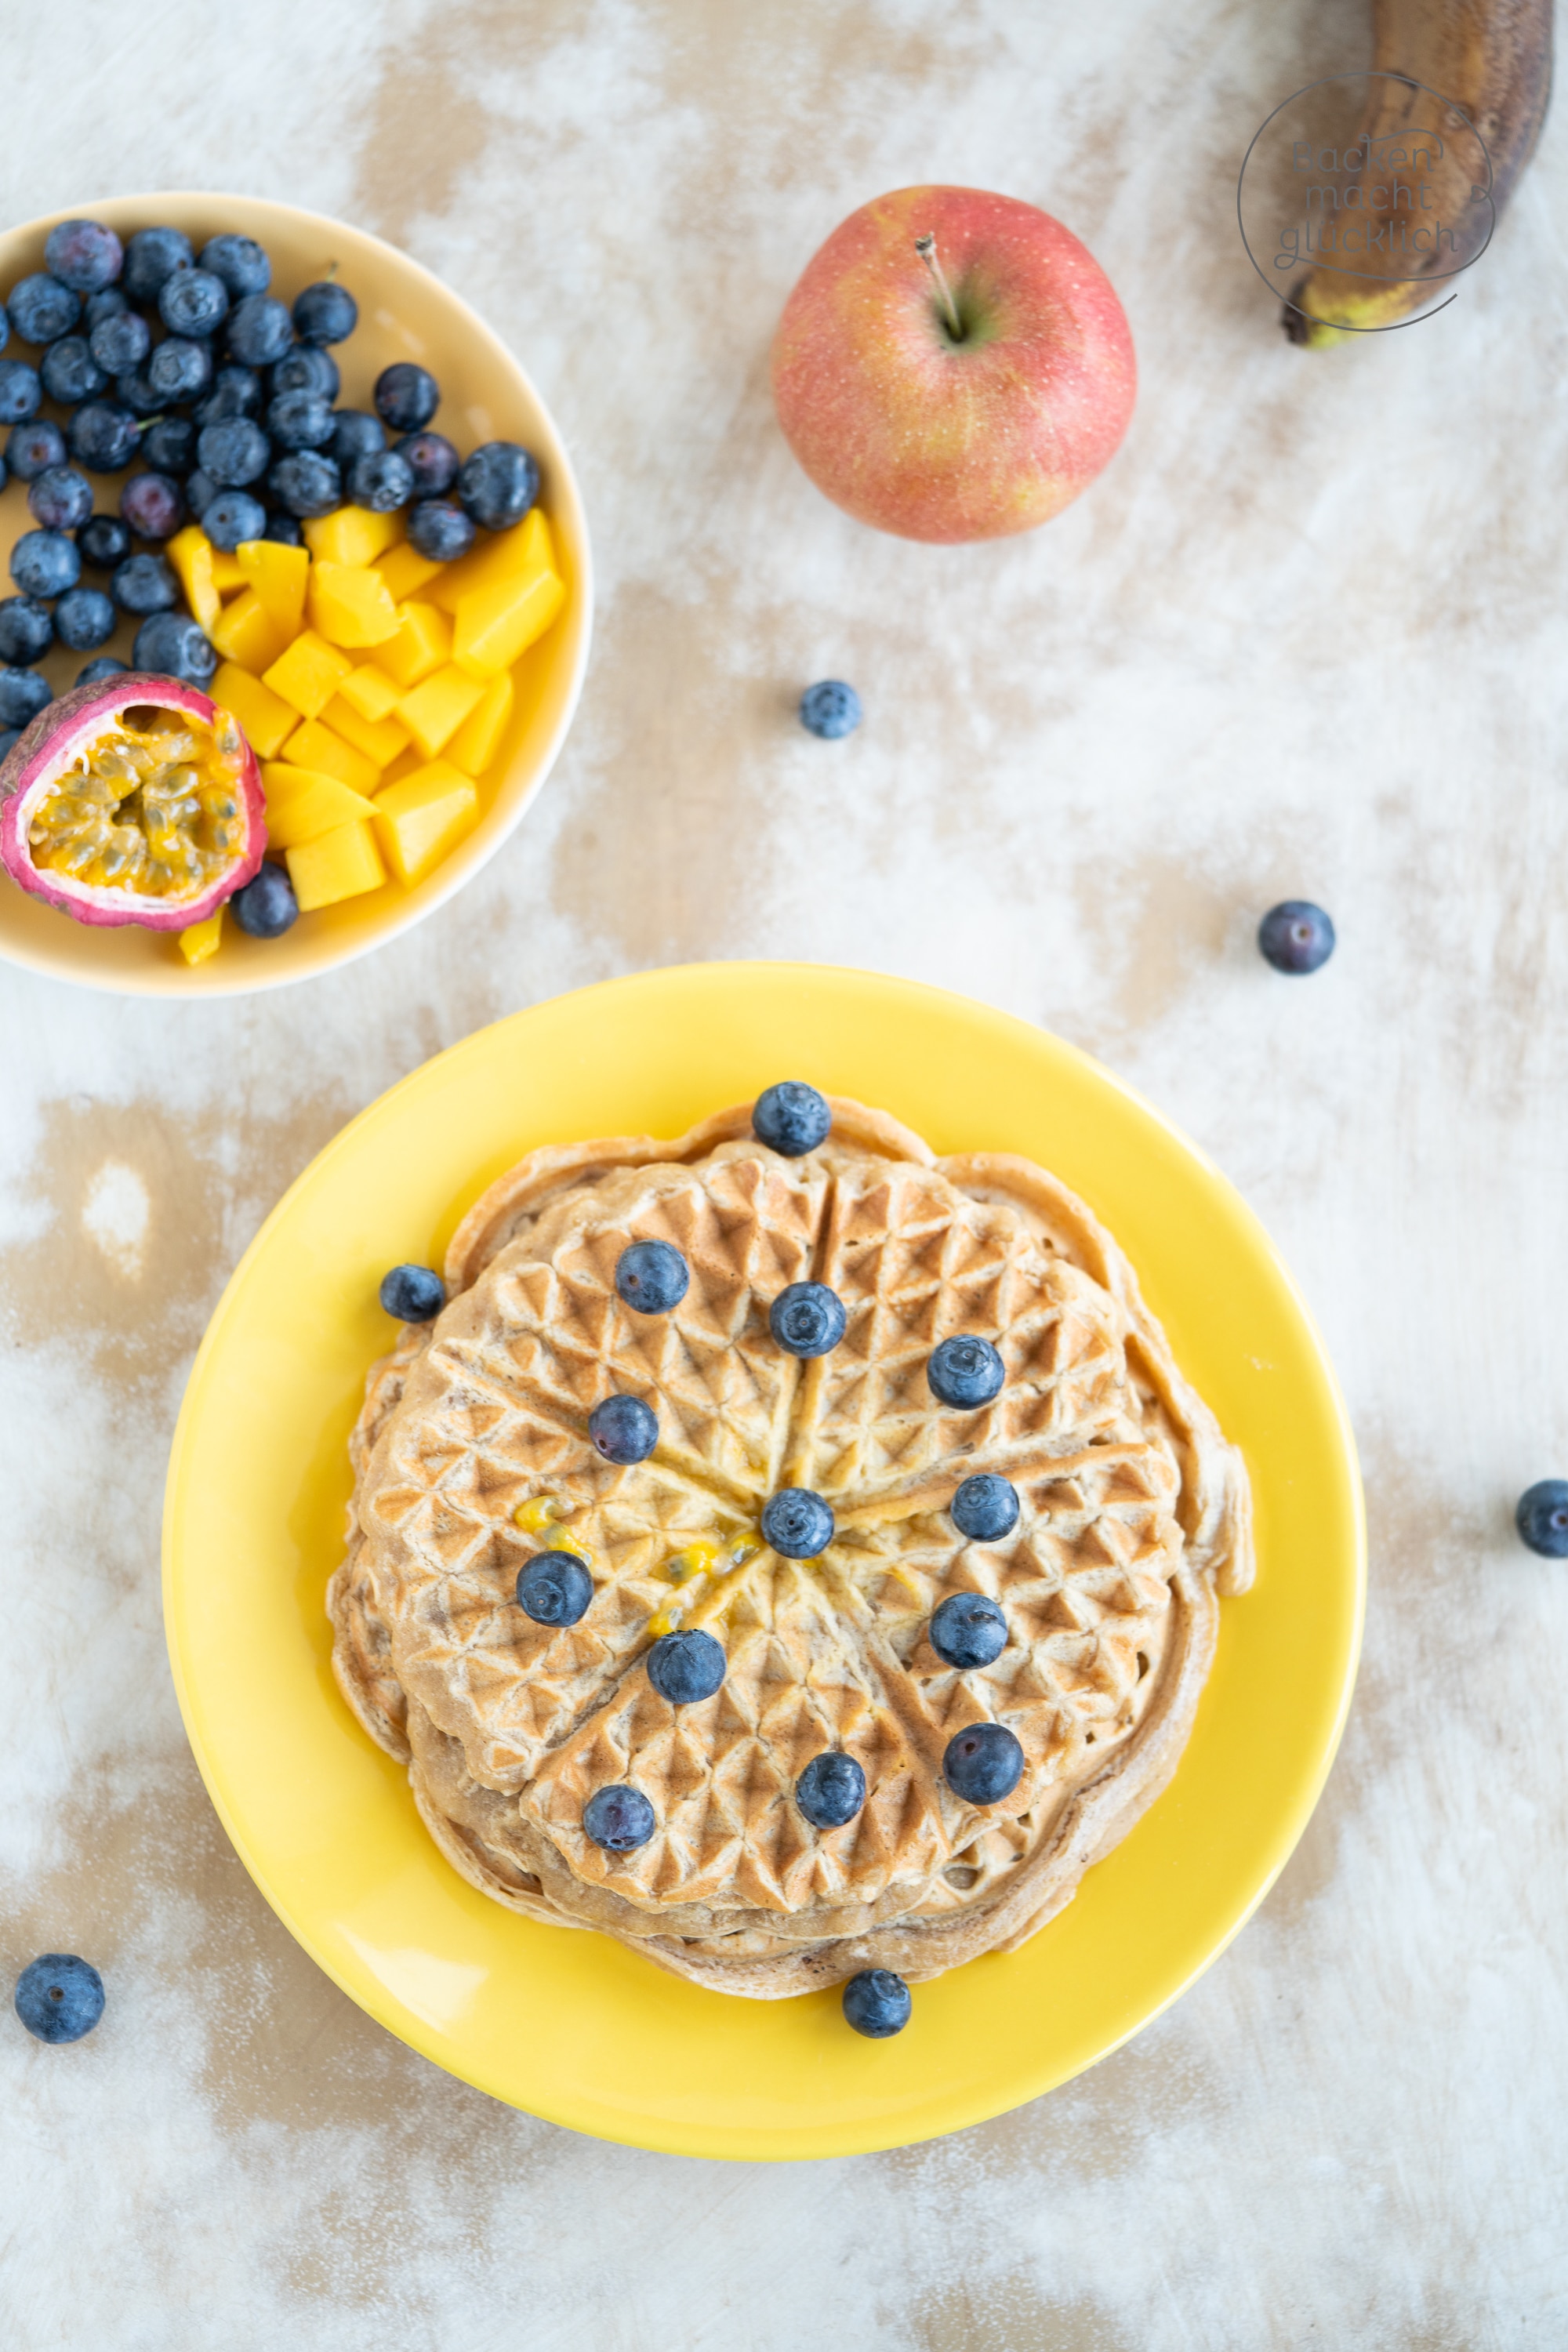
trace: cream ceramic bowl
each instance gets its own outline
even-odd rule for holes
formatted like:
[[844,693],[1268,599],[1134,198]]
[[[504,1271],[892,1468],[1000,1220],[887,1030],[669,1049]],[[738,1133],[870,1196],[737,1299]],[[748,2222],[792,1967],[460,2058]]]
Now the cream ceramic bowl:
[[[592,611],[592,565],[587,527],[571,463],[551,415],[516,358],[457,295],[407,257],[362,231],[284,204],[226,194],[159,194],[79,204],[0,236],[0,297],[42,264],[45,237],[58,218],[100,218],[126,240],[136,228],[165,224],[183,229],[196,247],[225,230],[253,236],[272,257],[272,291],[287,301],[332,268],[356,299],[361,315],[353,336],[332,351],[342,373],[341,405],[370,409],[375,377],[395,360],[416,360],[436,374],[444,396],[435,423],[464,453],[494,437],[521,441],[540,462],[541,495],[569,592],[563,614],[516,668],[517,707],[500,757],[482,783],[479,824],[424,882],[408,890],[391,881],[377,891],[302,917],[279,940],[254,941],[227,920],[219,954],[194,969],[186,965],[171,933],[84,927],[0,877],[0,959],[56,978],[117,992],[191,998],[251,992],[325,972],[392,939],[442,905],[493,856],[519,822],[552,766],[577,704],[588,656]],[[0,490],[0,559],[32,524],[22,483]],[[60,694],[91,656],[54,646],[39,666]],[[99,511],[116,511],[124,477],[92,476]],[[103,650],[129,660],[134,625],[127,621]],[[37,357],[13,336],[5,356]]]

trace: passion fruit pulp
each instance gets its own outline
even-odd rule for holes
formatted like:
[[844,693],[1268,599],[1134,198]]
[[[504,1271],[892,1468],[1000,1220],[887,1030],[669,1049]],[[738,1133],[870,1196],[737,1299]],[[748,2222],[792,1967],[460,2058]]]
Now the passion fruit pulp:
[[0,766],[0,861],[21,887],[87,924],[182,930],[209,916],[258,871],[266,843],[264,798],[255,756],[233,716],[177,678],[132,672],[79,688],[37,714]]

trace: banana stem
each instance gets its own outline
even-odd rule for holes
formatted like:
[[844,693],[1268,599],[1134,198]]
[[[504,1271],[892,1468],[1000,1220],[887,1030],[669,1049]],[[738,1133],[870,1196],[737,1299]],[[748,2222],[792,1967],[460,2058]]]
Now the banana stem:
[[949,329],[954,341],[964,339],[961,318],[936,251],[934,233],[928,232],[915,239],[915,249],[925,264],[937,288],[944,310]]

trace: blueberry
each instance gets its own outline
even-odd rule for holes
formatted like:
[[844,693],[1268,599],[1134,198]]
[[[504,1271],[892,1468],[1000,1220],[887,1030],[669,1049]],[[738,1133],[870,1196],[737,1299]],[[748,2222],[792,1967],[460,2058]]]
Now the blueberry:
[[1516,1508],[1516,1522],[1521,1538],[1532,1551],[1548,1558],[1568,1558],[1568,1480],[1548,1479],[1534,1484],[1521,1496]]
[[122,488],[120,505],[121,517],[138,536],[150,540],[167,541],[178,530],[184,518],[184,499],[177,482],[159,473],[149,471],[132,475]]
[[647,1676],[655,1690],[673,1706],[701,1703],[717,1692],[724,1680],[727,1660],[721,1644],[706,1632],[693,1629],[671,1633],[656,1641],[647,1655]]
[[196,426],[184,417],[169,416],[153,423],[141,436],[141,453],[149,469],[168,478],[183,477],[195,467]]
[[114,569],[110,583],[113,599],[123,611],[141,616],[174,610],[180,603],[180,587],[174,570],[163,554],[141,552],[129,556]]
[[345,472],[360,456],[379,452],[385,445],[384,428],[378,419],[365,412],[349,409],[334,411],[334,433],[331,454]]
[[1262,918],[1258,933],[1259,950],[1274,969],[1288,974],[1306,974],[1317,971],[1330,958],[1335,944],[1334,926],[1326,912],[1310,902],[1291,900],[1278,904]]
[[154,227],[136,232],[127,243],[121,283],[132,302],[144,303],[154,301],[165,279],[176,269],[191,266],[195,257],[192,245],[184,233],[170,227]]
[[397,362],[384,370],[377,379],[373,396],[375,411],[386,425],[398,434],[417,431],[429,423],[439,404],[439,389],[434,377],[413,362]]
[[620,1392],[604,1399],[592,1411],[587,1423],[590,1440],[605,1460],[622,1465],[635,1465],[650,1456],[658,1443],[658,1424],[655,1412],[642,1399]]
[[6,440],[5,455],[9,473],[19,481],[30,482],[47,468],[65,463],[67,446],[59,426],[52,421],[39,417],[14,425]]
[[257,293],[240,299],[228,319],[226,345],[235,360],[250,368],[268,368],[282,359],[291,347],[294,333],[287,307],[268,295]]
[[186,503],[192,516],[198,521],[202,520],[207,509],[218,494],[218,486],[197,467],[187,477],[184,487]]
[[618,1257],[615,1274],[615,1286],[624,1303],[637,1312],[649,1315],[668,1312],[685,1297],[689,1282],[689,1269],[684,1255],[674,1245],[660,1240],[642,1240],[630,1244]]
[[151,333],[144,318],[128,310],[121,310],[93,326],[89,340],[89,355],[96,367],[110,377],[136,370],[147,357],[151,347]]
[[516,1582],[516,1601],[529,1617],[536,1622],[553,1627],[572,1626],[582,1619],[592,1602],[595,1589],[586,1564],[574,1554],[561,1549],[535,1555],[520,1571]]
[[205,339],[215,334],[230,310],[230,295],[220,278],[197,267],[177,269],[163,281],[156,301],[160,316],[172,336]]
[[69,423],[68,437],[71,457],[89,471],[109,474],[123,471],[138,450],[137,418],[129,406],[117,401],[94,401],[79,408]]
[[205,341],[171,335],[153,351],[145,369],[146,379],[161,401],[171,404],[194,401],[206,390],[212,380],[213,365],[211,348]]
[[211,681],[217,665],[217,655],[195,620],[176,612],[159,612],[143,620],[132,646],[132,665],[135,669],[175,677],[203,688]]
[[807,1821],[818,1829],[835,1829],[845,1825],[861,1811],[868,1796],[865,1771],[857,1759],[842,1751],[826,1750],[811,1759],[796,1780],[795,1793],[797,1805]]
[[111,598],[100,590],[80,584],[59,598],[55,607],[54,626],[61,644],[78,652],[90,652],[106,643],[114,632],[118,619]]
[[37,372],[23,361],[0,359],[0,424],[11,424],[35,416],[42,400],[42,388]]
[[115,398],[139,418],[151,418],[163,413],[166,404],[165,398],[152,383],[147,368],[144,366],[114,379]]
[[201,517],[202,530],[214,547],[229,553],[240,544],[260,540],[266,529],[267,512],[260,501],[246,490],[227,488],[219,491],[205,506]]
[[96,513],[77,533],[77,544],[82,561],[96,570],[111,571],[131,553],[132,535],[127,525],[118,517]]
[[1005,1370],[1001,1357],[991,1342],[975,1335],[954,1335],[938,1344],[928,1361],[929,1387],[941,1403],[958,1410],[973,1410],[991,1402],[1004,1385]]
[[40,598],[54,598],[75,585],[80,574],[80,557],[74,541],[58,532],[37,529],[21,536],[13,546],[10,561],[11,578],[24,594]]
[[303,342],[320,345],[342,342],[353,332],[358,318],[357,305],[346,288],[333,281],[319,281],[304,289],[293,305],[293,323]]
[[124,315],[130,308],[125,294],[119,285],[102,289],[88,297],[84,303],[81,322],[82,331],[89,337],[97,327],[110,318]]
[[0,661],[7,665],[27,665],[41,657],[54,639],[54,625],[48,605],[33,596],[12,596],[0,600]]
[[0,760],[5,758],[19,740],[23,730],[18,728],[0,729]]
[[539,467],[531,454],[514,443],[497,441],[481,446],[463,463],[457,480],[459,501],[478,524],[495,532],[519,522],[535,502],[540,484]]
[[285,866],[266,861],[250,881],[236,892],[228,903],[241,929],[253,937],[270,940],[287,931],[298,918],[299,909],[295,892]]
[[443,435],[430,431],[406,434],[395,445],[397,452],[409,465],[414,478],[413,497],[421,499],[444,496],[454,485],[462,464],[458,450]]
[[0,667],[0,727],[22,729],[52,700],[52,689],[46,679],[34,669],[24,667]]
[[69,286],[79,294],[96,294],[100,287],[113,285],[125,257],[118,236],[100,220],[57,221],[44,241],[44,267],[65,286]]
[[105,681],[112,677],[128,674],[129,665],[117,657],[100,656],[86,664],[78,674],[74,682],[77,687]]
[[805,1155],[824,1141],[831,1129],[831,1112],[826,1098],[813,1087],[800,1081],[783,1081],[769,1087],[755,1101],[752,1121],[753,1132],[763,1144],[782,1156],[795,1158]]
[[949,1742],[943,1756],[943,1773],[954,1793],[969,1803],[986,1806],[1002,1801],[1014,1791],[1024,1770],[1024,1751],[1015,1735],[1004,1726],[994,1722],[980,1722],[960,1732]]
[[617,1853],[630,1852],[643,1845],[653,1836],[657,1824],[654,1809],[648,1799],[639,1790],[623,1784],[600,1788],[591,1796],[584,1809],[583,1824],[587,1836],[602,1848]]
[[290,515],[274,510],[268,516],[263,537],[269,541],[299,547],[304,543],[300,524]]
[[216,371],[211,387],[194,413],[197,429],[238,418],[259,418],[263,405],[262,382],[256,370],[228,362]]
[[889,2038],[902,2031],[910,2019],[912,2001],[906,1981],[890,1970],[877,1969],[858,1972],[843,1986],[842,2007],[846,2021],[858,2034],[876,2039]]
[[762,1513],[761,1530],[764,1540],[780,1556],[791,1559],[811,1559],[819,1556],[833,1538],[835,1523],[832,1509],[819,1495],[803,1488],[786,1487],[771,1496]]
[[226,233],[210,239],[200,253],[200,268],[218,278],[234,301],[266,292],[271,279],[271,264],[264,248],[255,241],[239,234]]
[[236,417],[204,426],[196,441],[199,468],[221,488],[241,488],[259,479],[268,467],[270,453],[267,436],[254,419]]
[[319,451],[299,451],[283,457],[273,467],[268,477],[268,487],[278,503],[289,514],[302,520],[335,511],[342,502],[341,477],[336,464]]
[[351,502],[369,511],[383,513],[394,512],[408,503],[414,493],[413,471],[406,460],[391,448],[356,459],[346,479]]
[[830,1352],[844,1336],[847,1317],[843,1303],[827,1286],[814,1282],[801,1282],[789,1286],[773,1300],[769,1312],[770,1331],[775,1342],[788,1353],[801,1359],[816,1359]]
[[15,1990],[15,2010],[26,2030],[43,2042],[60,2044],[78,2041],[98,2025],[106,2003],[101,1977],[96,1969],[74,1954],[46,1953],[32,1961],[20,1974]]
[[1006,1479],[994,1473],[980,1473],[964,1479],[956,1491],[949,1509],[959,1532],[972,1541],[995,1542],[1008,1536],[1019,1521],[1020,1507],[1016,1490]]
[[330,404],[337,398],[342,384],[338,366],[327,352],[313,345],[301,343],[292,347],[270,370],[269,391],[273,398],[290,392],[312,392],[324,397]]
[[823,740],[840,740],[855,730],[862,719],[862,707],[857,691],[844,681],[831,679],[816,682],[803,692],[799,707],[800,720],[806,730]]
[[21,280],[8,296],[6,306],[11,324],[23,341],[37,345],[46,345],[71,332],[80,319],[81,306],[78,295],[53,277],[40,272]]
[[433,1321],[447,1301],[443,1279],[432,1269],[412,1262],[395,1265],[383,1279],[377,1295],[384,1312],[409,1324]]
[[326,398],[318,392],[303,389],[281,392],[269,402],[266,417],[266,429],[274,446],[284,451],[321,447],[331,441],[335,431],[332,414]]
[[408,541],[426,560],[438,562],[451,562],[469,551],[476,538],[476,526],[470,517],[455,502],[434,499],[415,504],[409,514],[405,530]]
[[949,1596],[933,1613],[929,1630],[932,1648],[946,1664],[961,1669],[983,1668],[994,1663],[1007,1644],[1008,1632],[1005,1617],[996,1602],[979,1593],[956,1593]]
[[107,391],[110,380],[110,373],[94,359],[89,343],[79,335],[70,335],[51,343],[44,352],[39,364],[39,377],[45,394],[62,405],[73,406]]
[[93,490],[85,475],[68,464],[49,467],[32,480],[27,492],[27,506],[35,520],[47,530],[72,531],[89,519],[93,509]]

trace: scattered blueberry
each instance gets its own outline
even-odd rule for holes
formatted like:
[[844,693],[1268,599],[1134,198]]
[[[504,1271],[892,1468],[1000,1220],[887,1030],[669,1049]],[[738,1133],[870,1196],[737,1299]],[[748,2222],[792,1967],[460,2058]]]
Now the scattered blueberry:
[[1284,901],[1271,908],[1262,919],[1258,931],[1259,950],[1274,969],[1291,975],[1312,973],[1327,961],[1335,946],[1334,924],[1324,910],[1309,901]]
[[447,1301],[443,1279],[433,1269],[413,1263],[403,1263],[390,1270],[381,1282],[378,1297],[384,1312],[407,1323],[422,1323],[435,1319]]
[[254,369],[228,362],[216,370],[210,389],[194,411],[197,429],[239,418],[258,419],[264,404],[261,378]]
[[300,524],[291,515],[274,510],[268,514],[264,538],[274,542],[295,546],[302,545],[304,541]]
[[243,235],[226,233],[210,239],[201,252],[199,268],[220,279],[233,301],[266,292],[271,279],[271,263],[262,246]]
[[206,390],[213,378],[213,360],[209,343],[190,338],[171,335],[153,350],[144,370],[147,381],[161,402],[171,404],[195,400]]
[[221,488],[241,488],[259,479],[267,469],[270,453],[267,435],[252,418],[235,417],[205,426],[197,438],[197,457],[200,468]]
[[516,1599],[526,1614],[534,1622],[552,1627],[570,1626],[581,1621],[595,1596],[592,1580],[585,1563],[576,1556],[562,1549],[535,1555],[520,1571],[516,1582]]
[[429,423],[439,404],[439,389],[434,377],[413,362],[399,362],[386,368],[377,379],[374,394],[374,409],[384,424],[397,434],[418,431]]
[[75,585],[79,576],[80,557],[74,541],[58,532],[46,530],[33,530],[18,539],[13,548],[9,564],[12,580],[25,595],[53,599]]
[[442,435],[427,430],[405,435],[395,445],[397,453],[410,466],[414,485],[412,496],[419,499],[443,497],[455,484],[462,461],[454,445]]
[[114,398],[139,418],[152,418],[163,413],[166,404],[164,397],[152,382],[144,366],[114,379]]
[[252,879],[235,893],[228,903],[241,929],[252,937],[267,940],[283,935],[298,919],[299,908],[291,881],[284,866],[265,861]]
[[720,1643],[704,1631],[694,1629],[671,1633],[656,1641],[647,1655],[647,1676],[655,1690],[672,1706],[694,1705],[713,1696],[723,1683],[728,1660]]
[[130,307],[124,293],[119,285],[102,289],[88,297],[84,304],[81,323],[83,331],[89,338],[93,331],[107,319],[125,314]]
[[98,589],[79,584],[57,600],[54,615],[54,628],[62,645],[78,652],[91,652],[107,642],[113,633],[118,620],[111,598]]
[[795,1782],[795,1801],[807,1821],[819,1829],[835,1829],[845,1825],[861,1811],[868,1796],[865,1771],[857,1759],[842,1751],[827,1750],[811,1759]]
[[195,620],[174,612],[158,612],[146,618],[137,631],[132,648],[132,667],[158,675],[174,677],[204,688],[209,684],[217,666],[216,653]]
[[18,480],[30,482],[47,468],[66,462],[66,442],[58,424],[40,417],[14,425],[6,439],[5,456],[9,473]]
[[827,1355],[844,1337],[847,1316],[843,1303],[828,1286],[815,1282],[799,1282],[787,1286],[773,1301],[769,1311],[769,1328],[775,1343],[796,1358],[814,1359]]
[[128,310],[121,310],[100,321],[91,331],[89,340],[89,355],[96,367],[107,376],[115,376],[133,371],[142,365],[151,349],[151,332],[143,317]]
[[1548,1558],[1568,1558],[1568,1480],[1548,1479],[1534,1484],[1521,1496],[1516,1510],[1516,1522],[1521,1538],[1532,1551]]
[[213,336],[230,310],[229,293],[219,277],[198,267],[175,269],[163,283],[156,297],[159,314],[172,336],[203,339]]
[[341,502],[341,478],[337,464],[318,451],[299,451],[283,457],[273,467],[268,478],[272,495],[287,512],[301,520],[333,512]]
[[930,1637],[933,1649],[946,1664],[961,1669],[983,1668],[994,1663],[1007,1644],[1008,1630],[1005,1615],[998,1604],[983,1594],[955,1592],[942,1602],[931,1620]]
[[349,473],[347,486],[351,502],[370,511],[381,513],[395,512],[408,503],[414,493],[413,467],[393,448],[357,458]]
[[928,1363],[928,1381],[932,1392],[941,1403],[958,1410],[974,1410],[990,1402],[1001,1391],[1005,1377],[1002,1359],[993,1344],[979,1336],[964,1334],[952,1336],[934,1348]]
[[322,447],[332,441],[335,429],[332,412],[326,398],[321,394],[305,388],[279,393],[269,403],[266,416],[266,430],[274,446],[284,451]]
[[514,443],[498,441],[480,446],[463,462],[457,479],[459,502],[479,525],[495,532],[510,527],[524,517],[535,501],[540,485],[539,468],[531,454]]
[[42,388],[37,372],[23,361],[0,359],[0,424],[12,424],[37,415],[42,398]]
[[812,684],[803,694],[798,710],[803,727],[823,740],[839,740],[852,733],[861,722],[862,708],[858,695],[853,688],[843,681],[829,679]]
[[0,599],[0,661],[8,666],[26,666],[41,657],[54,639],[54,625],[48,605],[35,597],[21,595]]
[[203,530],[215,548],[230,552],[240,544],[261,539],[266,527],[267,514],[259,500],[244,489],[224,488],[206,504],[201,518]]
[[949,1743],[943,1756],[943,1772],[951,1787],[961,1799],[976,1805],[995,1804],[1007,1797],[1016,1789],[1024,1769],[1024,1752],[1016,1736],[1002,1724],[983,1721],[959,1732]]
[[93,516],[77,533],[77,545],[83,562],[98,571],[111,571],[131,553],[132,536],[128,527],[120,518],[101,513]]
[[621,1392],[604,1399],[593,1409],[588,1421],[588,1433],[591,1441],[604,1459],[618,1465],[633,1465],[650,1456],[658,1443],[658,1424],[655,1412],[641,1398]]
[[49,467],[33,479],[27,490],[27,506],[35,520],[47,530],[72,531],[89,519],[93,509],[93,490],[85,475],[68,464]]
[[615,1273],[615,1286],[624,1303],[637,1312],[649,1315],[668,1312],[685,1297],[689,1282],[689,1268],[680,1250],[662,1240],[644,1240],[634,1243],[619,1255]]
[[416,503],[409,512],[405,535],[417,552],[432,562],[449,562],[469,551],[477,534],[476,524],[461,507],[448,500],[433,499]]
[[21,1972],[15,1990],[15,2008],[21,2021],[29,2032],[42,2042],[59,2045],[79,2040],[95,2027],[103,2014],[105,1998],[101,1977],[96,1969],[74,1954],[46,1953],[34,1960]]
[[0,667],[0,727],[22,729],[53,699],[52,689],[46,679],[34,669],[24,667]]
[[293,324],[301,340],[308,344],[320,345],[342,342],[353,333],[358,319],[357,305],[347,289],[333,281],[319,281],[304,289],[293,305]]
[[38,273],[20,280],[7,298],[6,307],[12,326],[24,341],[44,346],[71,332],[80,320],[81,305],[77,294],[50,275]]
[[601,1847],[616,1853],[633,1851],[646,1843],[653,1836],[657,1823],[653,1805],[643,1792],[626,1785],[612,1785],[599,1789],[591,1796],[584,1809],[583,1824],[587,1836]]
[[110,474],[124,470],[137,452],[139,439],[136,416],[128,405],[117,401],[92,401],[77,409],[67,431],[71,457],[91,472]]
[[249,368],[268,368],[281,360],[291,347],[294,334],[287,307],[268,294],[257,294],[241,299],[227,320],[226,346],[233,358]]
[[812,1559],[820,1555],[833,1538],[835,1523],[832,1509],[821,1496],[807,1489],[786,1487],[772,1495],[763,1510],[760,1528],[764,1540],[776,1552],[788,1559]]
[[158,472],[147,471],[132,476],[122,490],[120,504],[121,516],[140,538],[164,541],[174,535],[184,519],[184,499],[178,482]]
[[45,394],[62,405],[72,406],[106,392],[111,378],[94,357],[89,343],[78,334],[59,339],[46,349],[39,364],[39,377]]
[[1019,1521],[1020,1507],[1016,1490],[1006,1479],[994,1473],[980,1473],[964,1479],[956,1491],[949,1509],[959,1532],[973,1542],[995,1542],[1008,1536]]
[[76,687],[105,681],[112,677],[128,674],[129,665],[116,657],[100,656],[86,664],[78,674],[74,682]]
[[824,1142],[831,1129],[831,1112],[826,1098],[816,1089],[801,1081],[783,1081],[769,1087],[757,1099],[753,1111],[752,1129],[759,1140],[783,1157],[803,1157]]
[[127,243],[121,283],[132,302],[144,303],[154,301],[165,279],[177,268],[191,266],[195,254],[188,237],[175,228],[158,226],[136,232]]
[[337,398],[341,386],[340,370],[329,352],[314,345],[303,343],[294,345],[271,369],[268,384],[273,398],[289,392],[302,391],[321,394],[330,404]]
[[18,728],[0,729],[0,761],[7,756],[20,738],[23,730]]
[[115,568],[110,583],[114,601],[123,611],[140,616],[172,611],[180,604],[180,588],[175,573],[164,555],[145,551],[131,555]]
[[218,487],[199,467],[193,469],[185,479],[184,491],[187,506],[193,517],[199,521],[204,518],[207,508],[218,495]]
[[846,1982],[842,1995],[842,2010],[847,2022],[858,2032],[870,2039],[890,2038],[903,2030],[910,2021],[912,2006],[910,1992],[904,1979],[892,1971],[879,1969],[860,1971]]
[[195,467],[196,426],[184,417],[170,416],[153,423],[141,436],[141,452],[149,469],[169,478],[183,477]]
[[385,446],[384,432],[379,419],[365,412],[350,409],[334,411],[334,434],[331,451],[339,467],[346,472],[359,457],[379,451]]
[[46,268],[54,278],[79,294],[91,294],[111,285],[121,274],[123,253],[119,236],[106,225],[86,219],[75,219],[56,225],[47,235],[45,247]]

